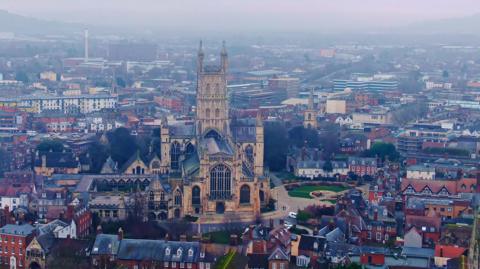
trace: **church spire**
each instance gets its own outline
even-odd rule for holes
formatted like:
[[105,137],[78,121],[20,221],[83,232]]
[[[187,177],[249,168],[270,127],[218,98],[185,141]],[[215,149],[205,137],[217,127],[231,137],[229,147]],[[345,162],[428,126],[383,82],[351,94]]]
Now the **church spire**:
[[199,45],[198,53],[197,64],[197,72],[202,72],[203,70],[204,53],[203,50],[203,44],[202,40],[200,40]]
[[226,48],[226,42],[224,41],[222,41],[222,46],[221,55],[221,61],[223,73],[224,71],[225,73],[228,67],[228,56]]
[[314,108],[314,103],[313,88],[312,90],[311,88],[309,97],[308,102],[308,110],[313,110]]

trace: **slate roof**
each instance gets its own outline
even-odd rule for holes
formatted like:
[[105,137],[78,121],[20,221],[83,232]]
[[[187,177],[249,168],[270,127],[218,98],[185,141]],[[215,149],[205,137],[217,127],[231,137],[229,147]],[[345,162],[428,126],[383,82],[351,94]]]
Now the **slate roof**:
[[142,157],[139,150],[137,150],[136,153],[131,156],[123,165],[121,169],[121,171],[124,171],[133,164],[136,160],[143,162],[146,166],[148,162],[143,158]]
[[231,147],[228,142],[224,139],[211,137],[207,137],[209,138],[206,138],[201,141],[202,145],[202,148],[206,150],[208,154],[220,154],[233,155],[234,153],[233,149]]
[[[38,155],[42,156],[46,156],[46,165],[47,167],[70,168],[74,168],[79,167],[79,161],[77,160],[72,152],[43,152]],[[42,161],[41,157],[36,157],[35,160],[35,166],[38,167],[42,166]]]
[[[300,239],[299,246],[299,250],[316,251],[316,252],[323,251],[326,246],[326,241],[325,237],[317,236],[306,235],[302,235]],[[315,244],[316,242],[317,244],[317,249],[314,248]]]
[[268,260],[285,260],[289,261],[290,259],[289,257],[281,247],[276,247],[272,252],[268,258]]
[[186,242],[170,241],[158,240],[136,239],[123,239],[120,243],[117,258],[121,260],[156,261],[183,262],[192,263],[197,262],[200,258],[200,244],[197,242]]
[[192,176],[190,175],[198,174],[200,166],[200,161],[197,153],[196,152],[193,154],[191,154],[191,156],[183,161],[182,165],[184,172],[187,176]]
[[31,234],[33,232],[34,228],[32,225],[28,224],[19,225],[13,224],[8,224],[0,228],[0,232],[1,234],[18,235],[22,235],[27,236]]
[[120,240],[118,239],[118,235],[106,234],[100,234],[98,235],[97,235],[93,246],[91,254],[94,255],[116,255],[118,251]]

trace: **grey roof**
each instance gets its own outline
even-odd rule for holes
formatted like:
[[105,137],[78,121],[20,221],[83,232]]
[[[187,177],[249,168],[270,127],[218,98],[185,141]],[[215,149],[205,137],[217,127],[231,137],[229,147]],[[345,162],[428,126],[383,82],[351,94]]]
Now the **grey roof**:
[[57,228],[55,227],[59,227],[59,226],[63,228],[68,226],[69,224],[61,220],[56,219],[46,224],[40,225],[38,228],[40,235],[52,233]]
[[[79,166],[79,162],[75,157],[73,153],[69,152],[44,152],[39,154],[41,156],[46,156],[46,166],[49,167],[75,168]],[[35,157],[35,166],[39,167],[40,166],[42,165],[42,161],[41,157],[37,157],[36,159]]]
[[158,240],[136,239],[123,239],[120,244],[118,251],[118,259],[123,260],[134,260],[143,261],[143,260],[154,261],[186,262],[190,263],[198,261],[200,258],[200,246],[199,242],[186,242],[170,241]]
[[412,257],[420,257],[433,258],[435,250],[433,249],[426,248],[408,247],[403,247],[402,251],[402,255],[404,255]]
[[285,260],[289,261],[290,260],[289,256],[282,248],[278,246],[273,250],[271,254],[268,258],[268,260]]
[[25,235],[25,236],[29,235],[33,232],[34,228],[32,225],[28,224],[19,225],[13,224],[8,224],[0,228],[0,232],[1,234],[20,235]]
[[191,175],[195,174],[199,172],[200,165],[200,161],[197,153],[196,152],[193,154],[188,158],[183,161],[182,166],[184,171],[186,175]]
[[94,255],[116,255],[118,251],[119,243],[120,245],[120,240],[118,239],[118,235],[104,234],[100,234],[98,235],[97,235],[93,246],[91,254]]
[[[321,236],[303,235],[302,235],[300,239],[299,246],[298,245],[299,250],[319,251],[323,251],[326,245],[326,241],[325,237]],[[315,242],[317,245],[317,249],[315,249]]]
[[207,137],[209,138],[206,138],[201,141],[203,148],[207,150],[208,154],[220,154],[233,155],[233,150],[227,141],[221,138]]
[[195,134],[195,127],[193,124],[177,123],[176,124],[170,125],[168,126],[170,135],[173,137],[193,137]]

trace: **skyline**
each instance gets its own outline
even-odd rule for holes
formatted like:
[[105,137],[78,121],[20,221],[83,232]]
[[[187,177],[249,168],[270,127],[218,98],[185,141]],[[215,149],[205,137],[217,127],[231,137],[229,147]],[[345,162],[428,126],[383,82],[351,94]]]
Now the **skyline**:
[[[406,0],[402,1],[392,0],[365,0],[359,5],[353,0],[343,0],[334,2],[303,0],[296,1],[288,0],[279,2],[271,0],[255,1],[251,0],[241,1],[236,0],[228,1],[212,0],[205,2],[186,0],[177,1],[165,0],[160,2],[149,0],[136,1],[134,5],[130,1],[122,0],[118,1],[108,0],[97,2],[87,0],[80,3],[55,0],[45,0],[41,4],[36,1],[24,0],[26,1],[0,1],[0,8],[9,12],[39,19],[79,23],[96,26],[111,26],[152,30],[193,31],[240,31],[245,32],[268,31],[319,31],[323,32],[364,30],[377,31],[418,23],[470,16],[480,13],[480,2],[471,0],[459,0],[453,7],[450,0],[428,0],[422,1]],[[91,5],[96,7],[93,11]]]

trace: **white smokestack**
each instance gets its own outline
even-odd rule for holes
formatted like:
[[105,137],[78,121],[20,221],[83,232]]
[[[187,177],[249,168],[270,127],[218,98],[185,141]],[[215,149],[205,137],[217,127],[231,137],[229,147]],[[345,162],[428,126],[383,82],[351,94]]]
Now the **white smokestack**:
[[88,36],[89,34],[88,29],[85,29],[84,32],[84,61],[87,62],[88,60],[89,53],[88,48],[89,50],[88,43]]

